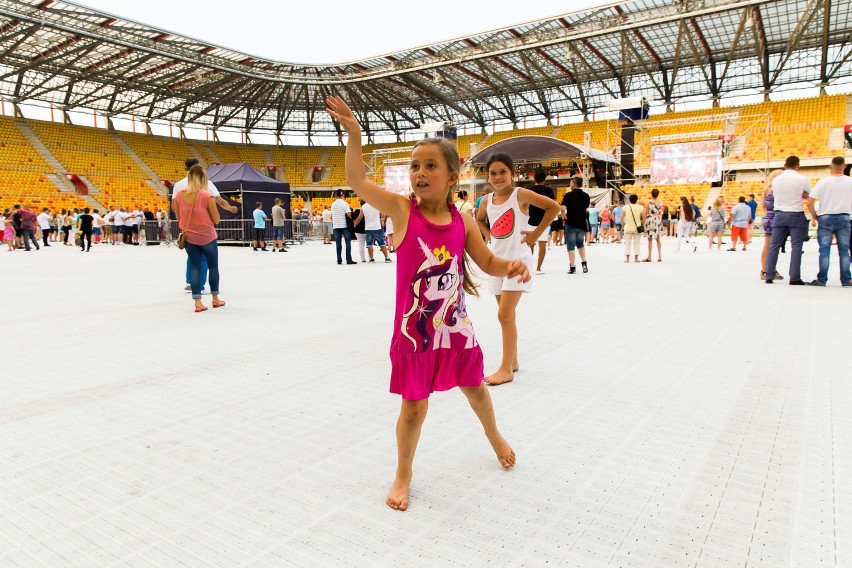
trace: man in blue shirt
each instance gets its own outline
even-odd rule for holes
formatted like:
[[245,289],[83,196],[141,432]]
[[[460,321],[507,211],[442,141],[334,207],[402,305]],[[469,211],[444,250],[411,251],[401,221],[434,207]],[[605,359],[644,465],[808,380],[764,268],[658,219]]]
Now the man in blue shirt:
[[623,203],[620,199],[613,211],[613,218],[615,229],[615,239],[613,242],[617,243],[620,242],[621,238],[622,231],[621,218],[623,210]]
[[589,225],[590,231],[587,235],[587,244],[591,244],[592,241],[597,242],[598,238],[599,214],[599,209],[593,205],[589,208],[588,213]]
[[748,226],[748,244],[750,244],[753,236],[754,228],[754,222],[756,218],[756,213],[758,204],[755,200],[754,194],[749,194],[749,200],[745,203],[751,208],[751,219]]
[[266,223],[269,219],[263,211],[261,202],[256,202],[256,208],[253,213],[254,223],[254,239],[252,242],[253,251],[257,251],[259,246],[262,251],[268,251],[264,238]]
[[743,251],[746,251],[746,247],[748,243],[748,228],[752,220],[751,209],[747,204],[744,196],[740,196],[738,200],[738,204],[733,207],[727,221],[732,227],[731,233],[732,241],[732,246],[728,251],[735,251],[738,239],[743,241]]
[[691,206],[694,212],[694,220],[692,227],[690,231],[690,236],[692,236],[693,232],[697,230],[701,215],[701,211],[699,207],[695,203],[695,199],[693,195],[690,199]]

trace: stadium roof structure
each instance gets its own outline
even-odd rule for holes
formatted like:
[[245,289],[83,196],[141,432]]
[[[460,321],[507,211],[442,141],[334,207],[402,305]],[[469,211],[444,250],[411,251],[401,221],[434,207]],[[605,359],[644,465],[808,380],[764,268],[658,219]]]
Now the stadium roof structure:
[[339,94],[349,101],[369,135],[417,129],[423,122],[446,121],[484,126],[493,120],[517,124],[525,117],[553,118],[557,113],[587,114],[613,99],[644,94],[666,103],[694,96],[713,98],[746,90],[772,91],[782,85],[805,83],[826,86],[852,74],[852,2],[837,0],[640,0],[597,7],[365,59],[332,65],[299,64],[264,59],[64,1],[44,0],[0,0],[0,94],[13,102],[37,101],[53,103],[63,109],[90,108],[111,116],[132,115],[146,121],[162,120],[220,128],[314,135],[342,133],[323,111],[325,95]]

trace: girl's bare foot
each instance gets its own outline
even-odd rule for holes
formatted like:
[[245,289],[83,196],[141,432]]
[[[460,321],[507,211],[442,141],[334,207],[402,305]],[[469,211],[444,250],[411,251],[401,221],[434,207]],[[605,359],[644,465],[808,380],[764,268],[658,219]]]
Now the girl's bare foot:
[[[407,510],[408,505],[410,481],[410,477],[404,478],[397,476],[387,496],[386,503],[391,509],[403,511]],[[512,457],[514,460],[514,455]]]
[[493,448],[502,467],[508,469],[514,467],[516,461],[516,457],[514,451],[505,439],[499,433],[494,440],[490,440]]
[[494,386],[510,382],[513,380],[513,375],[512,371],[499,369],[491,375],[484,378],[483,381],[486,385]]

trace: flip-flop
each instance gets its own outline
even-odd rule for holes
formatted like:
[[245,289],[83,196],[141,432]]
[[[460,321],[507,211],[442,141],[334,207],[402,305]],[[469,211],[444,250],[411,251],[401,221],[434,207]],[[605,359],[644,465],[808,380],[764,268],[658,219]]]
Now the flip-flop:
[[651,259],[643,259],[642,262],[652,262]]
[[212,305],[213,308],[217,308],[222,307],[226,305],[226,302],[224,301],[219,301],[217,302],[213,302]]
[[196,306],[195,308],[195,312],[197,313],[202,312],[208,310],[208,308],[207,307],[202,305],[203,306]]

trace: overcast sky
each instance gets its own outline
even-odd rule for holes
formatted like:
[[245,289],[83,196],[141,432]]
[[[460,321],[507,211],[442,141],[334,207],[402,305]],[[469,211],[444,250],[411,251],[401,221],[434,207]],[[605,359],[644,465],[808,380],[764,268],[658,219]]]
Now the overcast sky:
[[601,0],[576,0],[572,2],[552,0],[537,0],[530,2],[500,0],[463,2],[456,0],[429,0],[417,3],[386,0],[359,2],[348,0],[293,0],[277,3],[261,0],[72,0],[81,5],[265,58],[298,63],[337,63],[359,59],[551,16],[607,3]]

